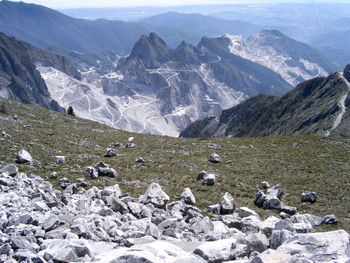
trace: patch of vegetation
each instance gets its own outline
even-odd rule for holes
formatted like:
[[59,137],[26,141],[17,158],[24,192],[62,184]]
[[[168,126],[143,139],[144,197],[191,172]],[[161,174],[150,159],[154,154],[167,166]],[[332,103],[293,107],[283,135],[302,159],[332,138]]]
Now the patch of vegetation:
[[[272,185],[279,183],[285,191],[284,202],[289,205],[296,206],[299,212],[322,216],[333,213],[342,221],[336,227],[350,231],[350,179],[349,175],[350,165],[350,139],[313,136],[290,136],[255,138],[220,138],[183,139],[130,133],[118,130],[90,121],[72,117],[68,115],[49,111],[42,108],[6,100],[9,112],[1,121],[1,129],[10,134],[12,138],[0,138],[0,160],[12,164],[16,153],[23,148],[29,151],[36,161],[32,166],[24,164],[19,165],[19,171],[39,175],[46,179],[51,172],[58,171],[59,178],[66,177],[75,182],[77,178],[84,177],[85,166],[93,165],[102,160],[118,171],[119,177],[112,179],[108,178],[88,179],[92,184],[100,187],[118,183],[123,192],[135,196],[142,195],[152,181],[159,182],[174,202],[186,186],[191,188],[201,209],[205,209],[209,205],[216,203],[225,192],[231,193],[235,198],[237,206],[248,206],[264,216],[273,215],[273,212],[256,208],[252,202],[256,187],[260,187],[260,182],[267,181]],[[201,170],[218,174],[217,183],[214,187],[205,186],[194,179]],[[318,200],[314,205],[300,203],[300,196],[303,191],[314,191],[318,193]],[[66,155],[66,163],[55,168],[49,168],[54,155]],[[116,148],[116,143],[127,144],[127,138],[135,136],[135,148]],[[222,162],[218,164],[208,163],[208,157],[213,151],[221,156]],[[107,146],[118,149],[120,155],[109,158],[105,156]],[[140,156],[147,161],[143,164],[136,163],[135,159]],[[334,228],[325,226],[317,230],[330,230]],[[17,120],[13,119],[14,114],[18,116]],[[58,187],[57,181],[51,182]],[[6,101],[0,98],[0,103]]]

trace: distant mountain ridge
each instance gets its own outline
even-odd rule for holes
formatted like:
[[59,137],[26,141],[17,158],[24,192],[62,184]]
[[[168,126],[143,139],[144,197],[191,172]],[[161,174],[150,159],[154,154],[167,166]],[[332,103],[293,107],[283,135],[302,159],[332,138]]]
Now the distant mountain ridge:
[[[167,27],[185,31],[193,35],[193,40],[191,43],[195,42],[196,44],[203,36],[210,37],[214,37],[225,34],[229,34],[249,36],[249,35],[257,33],[262,30],[267,28],[266,27],[246,22],[242,20],[227,20],[205,15],[197,13],[188,13],[168,12],[162,14],[149,17],[142,19],[141,22],[149,25],[156,26],[167,26]],[[191,39],[187,39],[188,42]]]
[[350,111],[348,110],[350,99],[349,95],[350,87],[350,65],[342,72],[337,72],[326,77],[319,77],[302,83],[282,97],[278,97],[263,95],[259,95],[251,98],[233,108],[223,111],[220,117],[213,117],[195,122],[181,132],[180,136],[185,137],[218,137],[231,136],[238,137],[284,135],[296,135],[315,134],[329,136],[337,136],[350,137]]
[[[29,4],[21,2],[14,2],[4,0],[0,2],[0,31],[6,34],[39,47],[45,50],[50,49],[73,51],[98,54],[109,51],[117,52],[120,55],[127,55],[131,50],[134,44],[141,35],[147,35],[152,32],[156,32],[172,47],[178,46],[182,40],[193,43],[197,43],[203,35],[202,31],[197,33],[190,29],[186,30],[180,29],[170,24],[154,24],[142,22],[126,22],[119,20],[113,20],[99,19],[94,21],[70,17],[50,8],[34,4]],[[209,16],[205,19],[212,19]]]

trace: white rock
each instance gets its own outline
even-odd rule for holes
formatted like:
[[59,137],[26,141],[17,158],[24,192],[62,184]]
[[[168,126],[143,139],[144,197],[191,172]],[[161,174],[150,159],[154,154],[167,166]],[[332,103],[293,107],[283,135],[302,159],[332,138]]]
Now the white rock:
[[216,176],[213,174],[206,174],[204,177],[204,184],[210,186],[214,185],[216,181]]
[[221,159],[219,155],[215,153],[214,153],[210,155],[209,160],[211,162],[216,163],[220,163],[221,161]]
[[248,247],[244,245],[238,243],[237,239],[224,239],[216,241],[207,242],[199,246],[195,249],[193,253],[200,256],[208,262],[220,262],[225,261],[232,260],[238,257],[243,257],[247,255]]
[[258,256],[252,259],[249,263],[292,263],[293,257],[287,254],[273,250],[274,249],[269,249],[265,251]]
[[23,149],[21,150],[17,153],[17,159],[19,163],[28,163],[26,162],[32,163],[33,160],[31,154],[30,156],[29,152]]
[[231,214],[234,212],[235,206],[234,199],[232,195],[227,192],[226,192],[221,199],[219,203],[220,207],[220,214],[222,215]]
[[140,197],[141,201],[145,204],[146,204],[150,203],[159,208],[165,208],[167,203],[171,200],[170,199],[168,195],[162,190],[161,186],[157,183],[154,182],[150,184],[144,195]]
[[337,230],[339,231],[326,232],[303,234],[297,234],[285,241],[277,250],[277,251],[296,256],[297,257],[304,257],[311,260],[315,262],[344,262],[350,259],[350,235],[343,230]]
[[65,162],[65,156],[55,156],[54,155],[53,160],[56,164],[64,164]]
[[261,253],[262,252],[266,250],[269,245],[269,241],[265,235],[260,232],[258,233],[250,234],[246,237],[246,241],[248,244],[252,252],[253,251],[257,251]]
[[128,143],[134,143],[134,139],[136,138],[133,137],[129,137],[128,139]]
[[113,157],[117,155],[118,153],[116,149],[111,148],[107,148],[106,151],[106,157]]
[[241,208],[237,209],[238,215],[242,218],[250,216],[255,216],[259,218],[260,216],[253,210],[246,207],[239,207]]
[[180,196],[180,200],[181,200],[186,204],[192,205],[196,203],[195,197],[194,196],[191,190],[189,189],[191,188],[185,188],[181,195]]
[[5,176],[13,176],[17,175],[18,171],[18,169],[15,165],[11,164],[10,164],[6,166],[1,169],[0,170],[0,174],[4,175]]
[[182,262],[191,263],[204,263],[205,261],[198,257],[190,253],[185,251],[174,245],[168,242],[164,241],[154,241],[156,242],[140,245],[136,245],[130,248],[121,248],[113,250],[103,254],[96,257],[94,262],[97,263],[139,263],[143,262],[152,263],[178,263]]

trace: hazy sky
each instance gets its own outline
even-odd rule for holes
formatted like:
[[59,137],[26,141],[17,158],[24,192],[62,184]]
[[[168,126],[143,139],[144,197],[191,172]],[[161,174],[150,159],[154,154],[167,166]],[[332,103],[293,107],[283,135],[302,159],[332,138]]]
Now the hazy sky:
[[248,3],[263,3],[270,2],[268,3],[291,2],[309,2],[313,3],[324,2],[350,2],[350,0],[215,0],[152,0],[25,0],[22,2],[33,3],[53,8],[66,8],[89,7],[117,7],[140,6],[167,6],[184,5],[207,4],[213,4]]

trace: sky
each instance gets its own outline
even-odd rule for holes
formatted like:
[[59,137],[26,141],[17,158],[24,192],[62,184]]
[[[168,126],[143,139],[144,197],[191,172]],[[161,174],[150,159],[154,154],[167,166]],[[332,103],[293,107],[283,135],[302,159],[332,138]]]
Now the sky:
[[91,7],[123,7],[146,6],[171,6],[186,5],[209,4],[219,4],[252,3],[267,3],[296,2],[309,2],[313,3],[324,2],[346,2],[350,3],[350,0],[215,0],[152,0],[21,0],[24,2],[29,3],[33,3],[46,6],[52,8],[68,8]]

